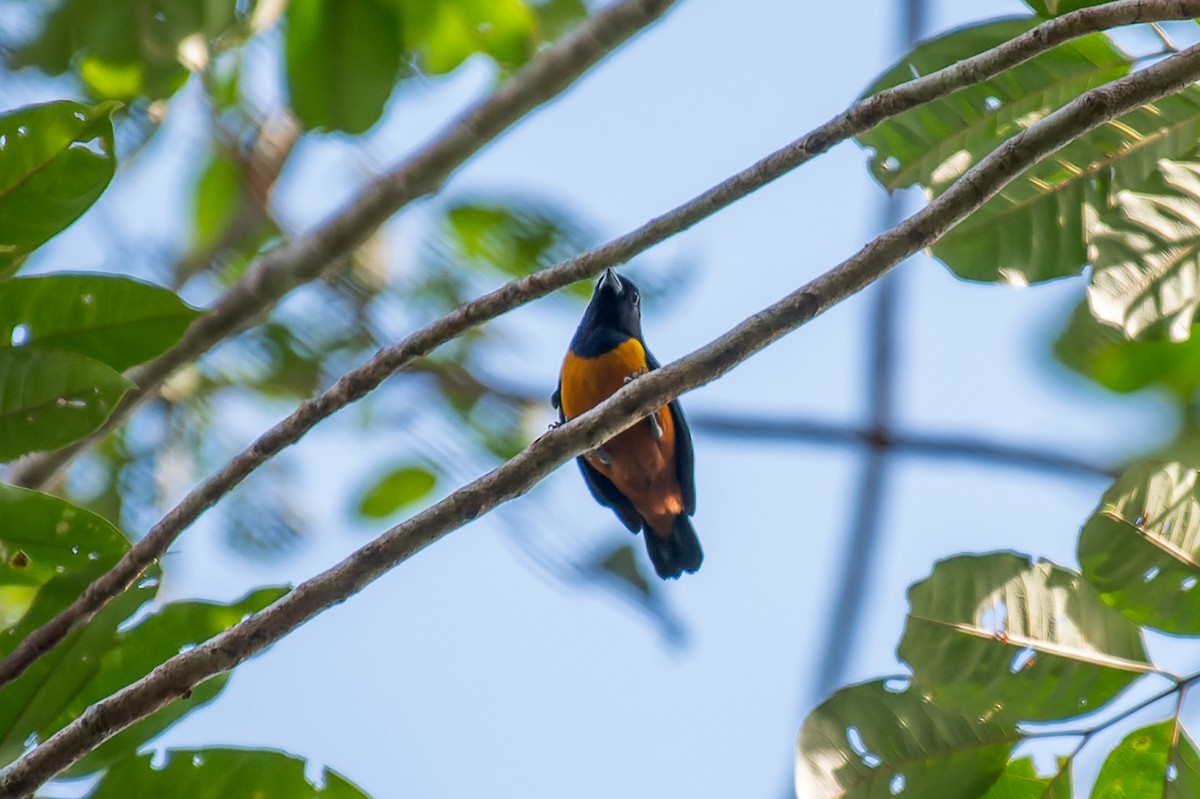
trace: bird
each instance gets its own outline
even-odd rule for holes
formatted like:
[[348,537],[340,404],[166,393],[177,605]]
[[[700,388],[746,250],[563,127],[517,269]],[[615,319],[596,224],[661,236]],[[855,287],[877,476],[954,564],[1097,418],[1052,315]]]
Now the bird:
[[[590,493],[601,505],[612,509],[619,520],[634,534],[643,533],[649,557],[658,576],[670,580],[698,570],[704,557],[690,517],[695,513],[694,453],[690,431],[679,402],[674,400],[601,445],[576,459]],[[631,280],[608,268],[597,281],[589,304],[566,352],[551,403],[559,413],[559,423],[575,418],[599,404],[629,382],[661,366],[645,345],[641,328],[640,290]]]

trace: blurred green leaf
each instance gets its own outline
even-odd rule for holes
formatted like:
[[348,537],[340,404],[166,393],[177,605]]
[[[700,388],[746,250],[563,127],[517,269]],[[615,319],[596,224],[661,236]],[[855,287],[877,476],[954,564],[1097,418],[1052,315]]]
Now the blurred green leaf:
[[618,546],[598,563],[596,567],[632,588],[638,595],[647,598],[653,595],[652,587],[638,567],[638,558],[634,546],[627,543]]
[[1091,795],[1092,799],[1191,799],[1200,795],[1200,757],[1189,737],[1175,719],[1138,729],[1129,734],[1109,755],[1102,767]]
[[1105,492],[1098,507],[1082,528],[1078,544],[1078,555],[1083,575],[1100,593],[1101,598],[1134,622],[1175,634],[1200,636],[1200,591],[1193,595],[1200,573],[1200,472],[1177,463],[1141,462],[1130,468]]
[[129,758],[112,765],[88,799],[129,799],[133,797],[176,797],[194,799],[370,799],[365,793],[336,772],[326,768],[320,770],[315,784],[305,777],[306,761],[279,751],[229,748],[205,748],[201,749],[169,749],[163,755],[164,763],[152,765],[153,754]]
[[119,371],[157,356],[178,342],[189,324],[204,313],[187,305],[170,290],[124,277],[109,275],[55,274],[42,276],[17,278],[0,286],[0,350],[12,346],[13,332],[20,328],[20,347],[26,349],[58,349],[86,355]]
[[1188,338],[1200,303],[1195,287],[1200,280],[1200,163],[1163,160],[1152,180],[1140,192],[1122,191],[1115,196],[1115,204],[1089,227],[1089,254],[1093,269],[1088,295],[1090,309],[1098,319],[1121,328],[1129,338],[1165,337],[1177,341]]
[[1165,340],[1131,341],[1117,328],[1101,323],[1095,319],[1085,301],[1075,307],[1065,327],[1054,341],[1053,350],[1057,359],[1067,367],[1114,392],[1127,393],[1155,385],[1165,388],[1184,402],[1193,395],[1200,384],[1200,339],[1193,337],[1180,343]]
[[505,67],[521,66],[532,54],[537,42],[537,20],[534,12],[524,0],[395,0],[403,19],[403,40],[405,49],[417,54],[422,70],[430,74],[444,74],[450,72],[475,53],[486,54]]
[[542,2],[535,2],[533,9],[536,15],[540,37],[544,42],[554,42],[570,30],[587,16],[587,6],[580,0],[546,0]]
[[202,169],[196,186],[194,220],[194,247],[207,250],[218,242],[242,209],[245,195],[244,179],[240,165],[220,154],[214,154]]
[[[210,56],[210,51],[228,39],[236,40],[245,34],[239,28],[238,0],[126,0],[116,3],[98,3],[93,0],[67,0],[56,5],[45,17],[39,34],[16,51],[11,59],[14,67],[34,66],[54,76],[75,67],[88,90],[98,98],[128,101],[141,97],[156,99],[170,96],[184,84],[191,69],[202,67]],[[251,12],[254,3],[244,3],[246,16]]]
[[1012,746],[1022,736],[1012,727],[950,713],[926,701],[910,684],[894,689],[883,680],[848,686],[836,692],[807,716],[800,731],[795,775],[797,796],[806,799],[871,799],[899,794],[909,799],[980,796],[1002,773]]
[[1112,0],[1025,0],[1026,5],[1044,18],[1060,16],[1069,12],[1102,4]]
[[443,244],[454,252],[456,261],[466,260],[478,266],[495,269],[507,276],[523,276],[565,259],[587,248],[592,240],[579,223],[558,210],[527,199],[518,199],[505,202],[480,200],[457,202],[445,211]]
[[0,581],[0,585],[19,585],[40,586],[59,574],[85,568],[106,570],[112,567],[129,548],[129,542],[119,530],[106,520],[91,512],[75,506],[57,497],[30,490],[0,484]]
[[941,707],[996,721],[1050,721],[1093,712],[1150,669],[1139,627],[1102,602],[1092,587],[1078,575],[1044,561],[1034,562],[1013,553],[995,553],[981,556],[963,555],[937,562],[931,576],[909,588],[910,611],[898,654],[913,669],[915,683]]
[[91,206],[104,190],[114,174],[116,163],[110,117],[117,105],[110,103],[95,106],[62,101],[24,107],[0,116],[0,277],[13,273],[31,252],[70,225]]
[[[192,601],[168,603],[130,628],[117,631],[99,658],[100,667],[90,681],[79,690],[47,729],[57,729],[77,718],[88,706],[118,691],[133,681],[147,674],[167,659],[230,628],[247,615],[261,610],[288,592],[283,587],[259,588],[232,604]],[[78,776],[95,772],[119,760],[132,756],[142,744],[152,739],[183,717],[211,701],[224,689],[230,675],[223,673],[195,687],[189,695],[172,702],[153,715],[118,733],[69,769],[63,776]]]
[[357,505],[358,513],[365,518],[381,518],[386,517],[426,497],[435,488],[437,477],[423,465],[404,465],[390,470],[378,478],[362,495]]
[[1058,776],[1042,777],[1038,776],[1031,757],[1024,757],[1008,763],[1000,777],[979,799],[1071,799],[1072,795],[1070,774],[1068,764],[1060,762]]
[[134,385],[105,364],[79,354],[52,350],[0,349],[0,462],[10,460],[28,452],[56,449],[88,434],[101,425],[119,398]]
[[363,133],[378,121],[398,79],[401,65],[400,24],[396,12],[386,0],[292,0],[287,7],[286,60],[287,79],[293,109],[305,128]]

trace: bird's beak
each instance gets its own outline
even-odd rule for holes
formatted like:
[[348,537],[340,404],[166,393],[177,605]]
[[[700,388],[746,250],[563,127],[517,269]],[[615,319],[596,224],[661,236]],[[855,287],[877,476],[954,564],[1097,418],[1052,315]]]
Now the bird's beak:
[[623,291],[624,287],[620,278],[612,268],[607,268],[603,274],[598,284],[597,288],[601,290],[611,288],[614,293],[620,295]]

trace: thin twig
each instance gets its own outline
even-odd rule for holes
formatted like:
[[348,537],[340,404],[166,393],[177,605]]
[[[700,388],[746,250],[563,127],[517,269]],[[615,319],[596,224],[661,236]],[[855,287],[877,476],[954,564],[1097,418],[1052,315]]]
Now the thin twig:
[[205,680],[252,657],[328,607],[341,603],[390,569],[438,539],[506,501],[523,494],[567,460],[601,444],[681,393],[715,380],[752,355],[879,278],[904,258],[933,242],[1003,188],[1022,171],[1079,136],[1124,113],[1179,90],[1200,77],[1200,45],[1085,94],[1015,136],[966,173],[942,195],[895,228],[875,238],[851,258],[733,328],[729,332],[686,357],[627,384],[604,403],[542,436],[516,457],[389,530],[330,569],[304,582],[284,597],[188,652],[172,657],[143,678],[90,706],[76,719],[0,771],[0,799],[30,796],[40,785],[87,754],[111,736],[175,700]]
[[[451,336],[538,297],[626,260],[695,224],[836,145],[900,113],[996,75],[1072,39],[1111,27],[1200,16],[1200,0],[1122,0],[1069,13],[1044,23],[1003,45],[869,98],[689,202],[593,252],[507,286],[458,309],[443,328]],[[451,144],[436,142],[402,168],[393,171],[365,190],[363,199],[315,232],[267,256],[254,267],[248,276],[217,303],[214,315],[196,323],[178,346],[158,359],[129,373],[139,388],[120,403],[103,427],[87,438],[60,451],[28,457],[17,465],[8,479],[17,486],[36,487],[42,485],[75,456],[115,429],[179,366],[193,361],[215,344],[262,318],[287,292],[331,269],[379,224],[407,202],[436,189],[448,173],[487,142],[475,137],[483,126],[471,121],[491,108],[488,101],[446,135]],[[545,63],[537,60],[506,84],[510,96],[519,84],[525,95],[533,94],[534,81],[521,79],[526,72]],[[543,56],[574,46],[585,31],[582,27],[574,38],[548,50]],[[457,161],[426,154],[450,149]],[[549,97],[537,95],[527,101],[540,103]]]
[[934,434],[894,431],[881,440],[870,427],[798,418],[770,418],[756,415],[694,413],[689,415],[689,423],[698,431],[740,439],[779,443],[827,444],[860,447],[878,446],[892,450],[895,454],[928,458],[961,460],[1086,477],[1115,478],[1118,472],[1116,468],[1040,447],[1010,444],[968,435]]

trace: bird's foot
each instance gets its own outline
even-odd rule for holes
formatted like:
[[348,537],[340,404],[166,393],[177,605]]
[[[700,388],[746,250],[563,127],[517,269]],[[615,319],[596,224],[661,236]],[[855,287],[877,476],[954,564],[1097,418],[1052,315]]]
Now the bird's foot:
[[648,368],[642,367],[637,370],[629,375],[625,376],[623,381],[626,385],[631,382],[635,379],[639,377],[648,373]]

